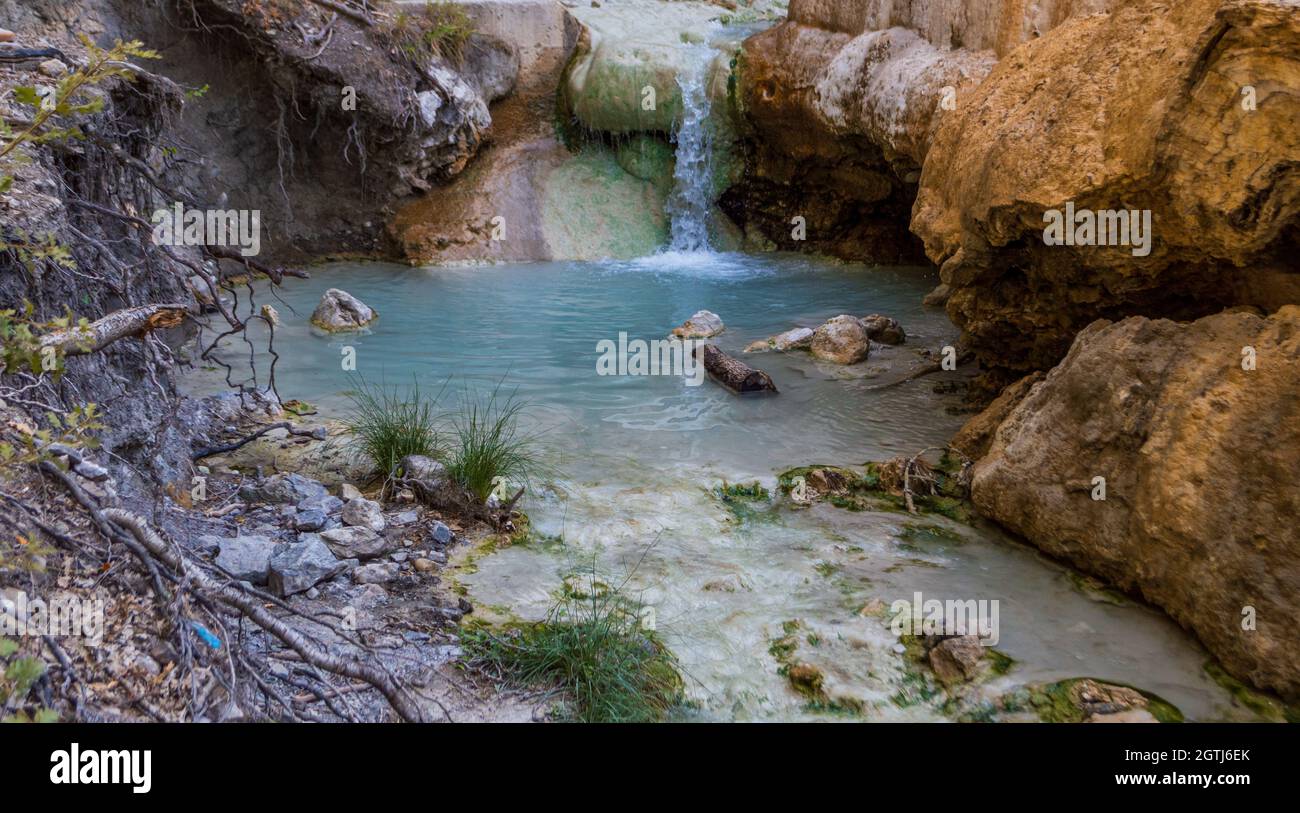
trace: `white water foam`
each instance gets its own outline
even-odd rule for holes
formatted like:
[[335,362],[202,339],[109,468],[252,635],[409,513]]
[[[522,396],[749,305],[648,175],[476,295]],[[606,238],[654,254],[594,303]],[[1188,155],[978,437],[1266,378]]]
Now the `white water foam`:
[[689,47],[689,66],[677,75],[683,106],[683,117],[675,137],[677,147],[673,191],[667,205],[671,221],[671,237],[670,250],[676,252],[709,252],[708,228],[712,205],[713,169],[713,137],[710,120],[711,105],[707,89],[709,72],[716,52],[706,44]]

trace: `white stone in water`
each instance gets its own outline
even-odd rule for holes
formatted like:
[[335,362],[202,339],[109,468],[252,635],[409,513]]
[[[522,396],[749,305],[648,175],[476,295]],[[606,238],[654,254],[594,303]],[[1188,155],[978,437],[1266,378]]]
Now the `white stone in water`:
[[789,330],[774,336],[769,340],[773,349],[781,351],[808,349],[811,345],[814,332],[811,328],[801,327]]
[[332,288],[326,291],[311,318],[311,324],[331,332],[357,329],[374,320],[378,316],[375,311],[347,292],[340,289]]
[[699,310],[683,324],[672,331],[673,336],[685,339],[710,338],[724,332],[725,326],[719,315],[707,310]]

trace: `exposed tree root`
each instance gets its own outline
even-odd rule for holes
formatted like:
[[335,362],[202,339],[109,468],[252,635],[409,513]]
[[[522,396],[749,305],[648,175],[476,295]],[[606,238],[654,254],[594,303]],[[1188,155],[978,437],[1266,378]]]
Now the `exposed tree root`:
[[[218,607],[250,621],[295,652],[304,663],[324,672],[358,681],[377,690],[404,721],[425,722],[427,717],[407,688],[365,647],[331,622],[298,613],[273,596],[242,586],[222,572],[222,579],[208,573],[208,566],[166,541],[139,516],[118,508],[102,508],[71,475],[49,459],[38,464],[40,472],[64,486],[76,502],[88,512],[96,528],[109,542],[123,544],[150,574],[159,608],[173,618],[171,626],[176,636],[186,642],[194,621],[190,616],[196,608],[205,610],[214,625],[224,627]],[[234,697],[237,674],[247,675],[293,719],[310,719],[314,716],[299,713],[293,703],[273,688],[264,671],[255,668],[251,659],[242,650],[227,656],[230,666],[229,693]],[[357,649],[331,647],[291,627],[271,612],[268,605],[311,620],[342,638]],[[345,692],[299,680],[286,682],[329,699]],[[69,685],[76,679],[70,661],[56,651]],[[228,633],[221,638],[234,651],[238,644]],[[355,716],[327,703],[344,720]],[[272,669],[269,676],[278,679],[283,676]],[[357,689],[350,683],[347,693]]]

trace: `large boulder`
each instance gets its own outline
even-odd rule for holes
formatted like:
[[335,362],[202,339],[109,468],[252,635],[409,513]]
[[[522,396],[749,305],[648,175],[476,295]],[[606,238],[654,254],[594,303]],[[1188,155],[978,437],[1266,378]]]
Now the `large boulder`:
[[[1300,14],[1292,0],[1134,0],[1105,13],[1075,18],[1011,51],[978,86],[960,95],[955,108],[939,117],[926,154],[911,224],[951,292],[946,311],[964,333],[964,341],[986,364],[1021,371],[1051,367],[1065,354],[1075,333],[1095,319],[1139,315],[1193,319],[1239,303],[1271,309],[1300,300],[1300,277],[1293,262],[1300,212]],[[1115,238],[1100,246],[1080,228],[1079,239],[1063,245],[1044,230],[1069,212],[1082,223],[1097,213],[1132,211],[1146,227],[1140,242],[1115,223]]]
[[815,331],[811,342],[810,349],[813,356],[826,361],[846,365],[855,364],[866,359],[870,351],[870,341],[866,330],[856,318],[848,315],[841,315],[829,320]]
[[1266,318],[1247,312],[1225,312],[1189,323],[1133,317],[1117,323],[1099,321],[1080,332],[1062,363],[1029,389],[997,430],[988,453],[975,465],[971,496],[978,510],[1053,555],[1147,599],[1196,634],[1232,675],[1295,700],[1300,695],[1300,535],[1296,531],[1300,507],[1300,306],[1287,306]]
[[995,399],[980,412],[969,419],[951,440],[949,445],[970,460],[976,460],[984,456],[992,444],[996,431],[1037,382],[1042,380],[1044,373],[1037,372],[1026,376],[1005,387]]
[[347,292],[340,289],[332,288],[325,292],[311,317],[311,323],[317,327],[330,332],[336,332],[356,330],[367,325],[378,317],[375,311]]

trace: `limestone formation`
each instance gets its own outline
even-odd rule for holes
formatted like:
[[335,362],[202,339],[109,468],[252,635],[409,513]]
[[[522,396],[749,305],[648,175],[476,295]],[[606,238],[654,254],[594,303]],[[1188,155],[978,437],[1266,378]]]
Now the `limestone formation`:
[[[1300,298],[1294,255],[1300,197],[1300,10],[1292,0],[1138,0],[1103,14],[1076,18],[1012,51],[940,121],[926,156],[911,224],[952,292],[946,309],[982,361],[1019,370],[1048,368],[1064,354],[1076,332],[1095,318],[1137,314],[1193,319],[1232,304],[1252,304],[1271,310]],[[1072,212],[1079,224],[1094,216],[1115,245],[1046,245],[1045,231],[1053,212]],[[1124,244],[1124,225],[1132,230],[1150,217],[1149,246]],[[1109,220],[1122,210],[1139,216],[1129,224]]]
[[1293,699],[1300,696],[1300,613],[1295,588],[1300,582],[1300,486],[1295,477],[1300,451],[1300,306],[1288,306],[1266,318],[1247,312],[1226,312],[1188,323],[1132,317],[1117,323],[1098,321],[1079,334],[1064,361],[1024,395],[997,431],[990,450],[973,470],[972,499],[979,510],[1049,553],[1147,599],[1196,634],[1232,675]]
[[[920,246],[906,228],[921,164],[941,112],[989,71],[996,57],[950,46],[961,43],[961,31],[946,31],[947,38],[930,40],[910,27],[940,16],[937,9],[896,16],[887,3],[847,0],[793,0],[788,22],[748,39],[737,65],[737,103],[747,130],[747,175],[723,199],[723,208],[742,225],[755,224],[782,248],[810,248],[842,257],[887,262],[915,261],[921,257]],[[794,214],[806,219],[806,232],[800,240],[789,224]],[[982,12],[964,14],[978,21]]]

